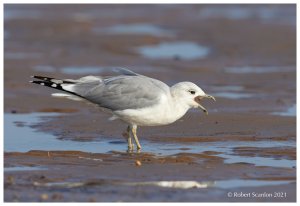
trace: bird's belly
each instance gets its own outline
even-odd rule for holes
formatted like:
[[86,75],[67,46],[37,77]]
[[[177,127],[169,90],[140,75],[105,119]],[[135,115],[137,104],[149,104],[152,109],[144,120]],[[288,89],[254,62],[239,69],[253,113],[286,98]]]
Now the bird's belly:
[[130,124],[134,124],[140,126],[155,126],[171,124],[183,116],[186,111],[183,113],[175,113],[171,111],[167,108],[157,107],[158,108],[153,108],[133,109],[129,109],[121,111],[118,111],[114,112],[119,118],[126,122]]

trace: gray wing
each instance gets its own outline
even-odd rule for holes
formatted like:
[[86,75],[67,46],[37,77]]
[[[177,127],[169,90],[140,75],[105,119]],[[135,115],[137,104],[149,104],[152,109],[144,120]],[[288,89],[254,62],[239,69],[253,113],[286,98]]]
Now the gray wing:
[[109,109],[113,111],[129,109],[135,109],[147,107],[154,105],[159,102],[162,95],[167,95],[169,92],[169,87],[164,83],[158,80],[150,78],[145,76],[139,75],[130,71],[130,74],[106,78],[92,76],[84,77],[78,80],[76,84],[68,85],[63,86],[63,88],[77,94],[93,103],[97,104],[102,107]]

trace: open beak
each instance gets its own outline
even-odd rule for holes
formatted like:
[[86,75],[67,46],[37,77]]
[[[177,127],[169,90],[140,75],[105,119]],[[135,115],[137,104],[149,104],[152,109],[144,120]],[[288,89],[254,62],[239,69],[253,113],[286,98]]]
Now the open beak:
[[213,100],[216,101],[216,100],[213,96],[209,95],[205,94],[207,95],[202,96],[198,96],[193,99],[198,103],[200,109],[207,115],[208,115],[208,110],[207,112],[206,108],[201,105],[201,100],[204,98],[208,98]]

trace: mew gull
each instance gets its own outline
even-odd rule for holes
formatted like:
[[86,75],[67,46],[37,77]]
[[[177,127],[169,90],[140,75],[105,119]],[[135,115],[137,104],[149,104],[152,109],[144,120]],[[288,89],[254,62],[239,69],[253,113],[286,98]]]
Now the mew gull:
[[182,117],[190,108],[199,108],[208,115],[207,111],[200,103],[203,98],[209,98],[215,101],[214,97],[205,93],[202,89],[192,82],[180,82],[170,87],[161,81],[142,75],[138,74],[127,69],[119,68],[113,70],[117,71],[120,75],[107,77],[97,76],[86,76],[79,79],[59,79],[41,76],[31,76],[37,79],[29,82],[49,87],[59,90],[67,93],[56,93],[51,95],[58,97],[63,97],[74,100],[87,100],[107,110],[113,115],[111,119],[120,119],[128,123],[127,134],[128,151],[132,151],[134,146],[131,139],[132,135],[139,151],[141,148],[137,135],[137,126],[155,126],[171,124]]

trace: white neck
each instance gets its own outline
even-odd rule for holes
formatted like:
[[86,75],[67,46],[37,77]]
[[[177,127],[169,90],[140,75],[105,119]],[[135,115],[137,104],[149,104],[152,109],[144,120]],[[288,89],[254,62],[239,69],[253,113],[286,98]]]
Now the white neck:
[[169,111],[167,112],[170,119],[173,122],[179,119],[183,116],[184,116],[186,112],[191,108],[181,100],[183,99],[178,98],[176,95],[172,95],[170,99],[168,100],[170,101],[169,106]]

